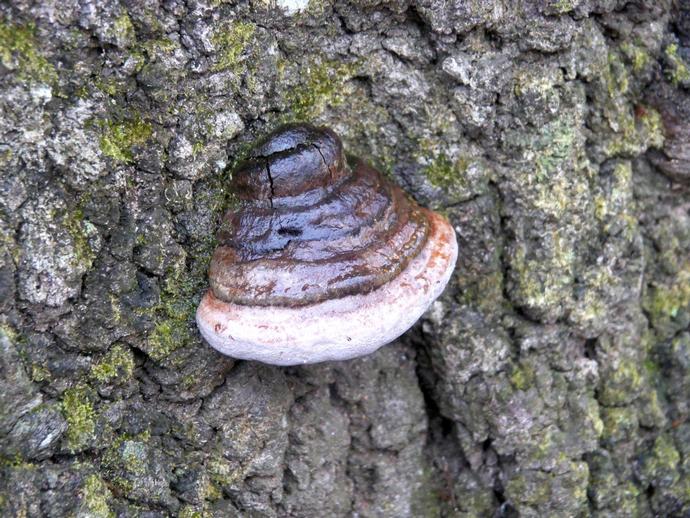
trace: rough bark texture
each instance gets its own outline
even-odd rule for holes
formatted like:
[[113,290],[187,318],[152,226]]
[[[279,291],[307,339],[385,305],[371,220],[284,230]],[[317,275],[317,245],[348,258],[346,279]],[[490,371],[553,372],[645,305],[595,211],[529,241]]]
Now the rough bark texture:
[[[690,505],[690,173],[669,155],[689,156],[681,137],[666,145],[665,114],[689,113],[690,14],[686,2],[603,0],[499,1],[379,0],[268,3],[182,0],[14,1],[0,5],[0,426],[2,516],[588,516],[689,516]],[[457,229],[461,250],[456,274],[446,292],[412,331],[372,356],[353,361],[285,369],[222,357],[199,340],[192,312],[207,285],[206,270],[220,216],[232,201],[227,174],[254,138],[291,119],[330,125],[344,138],[346,148],[388,172],[423,204],[445,212]]]

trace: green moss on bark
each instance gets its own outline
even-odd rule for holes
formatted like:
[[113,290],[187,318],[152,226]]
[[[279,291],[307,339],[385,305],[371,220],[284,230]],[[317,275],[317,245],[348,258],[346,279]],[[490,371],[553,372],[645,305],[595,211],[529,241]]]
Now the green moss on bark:
[[108,501],[112,496],[110,491],[102,479],[97,474],[92,474],[86,478],[81,490],[81,506],[76,516],[98,518],[113,518],[115,515],[109,506]]
[[68,426],[66,434],[67,448],[73,451],[81,450],[84,447],[91,441],[94,435],[96,413],[89,396],[89,389],[84,385],[78,385],[65,391],[62,401],[62,412],[67,422]]
[[241,72],[244,64],[244,53],[253,39],[256,28],[254,24],[245,22],[233,22],[220,28],[213,34],[212,41],[217,50],[217,63],[211,68],[215,71],[231,70],[236,73]]
[[444,189],[448,189],[455,185],[466,183],[466,172],[471,162],[462,156],[456,160],[452,160],[446,155],[442,153],[432,159],[430,164],[424,168],[424,172],[427,177],[433,186]]
[[57,75],[54,68],[40,52],[37,47],[36,30],[35,25],[31,24],[25,25],[16,25],[0,20],[0,60],[3,66],[10,70],[16,70],[18,79],[51,84],[57,82]]
[[687,319],[690,312],[690,263],[688,263],[671,279],[666,283],[655,282],[648,288],[643,300],[643,305],[648,314],[653,326],[663,334],[671,334]]
[[79,207],[71,212],[67,213],[63,221],[64,226],[72,238],[74,245],[74,260],[75,266],[82,265],[87,269],[91,268],[96,257],[96,255],[89,243],[88,236],[88,231],[94,230],[93,225],[84,219],[83,212]]
[[514,367],[510,379],[511,383],[516,389],[524,391],[535,385],[536,379],[536,373],[533,367],[528,364],[522,364]]
[[345,83],[353,76],[358,68],[358,63],[345,63],[325,60],[320,62],[313,61],[304,66],[300,75],[303,79],[295,88],[291,89],[287,96],[289,110],[286,119],[298,121],[308,121],[316,117],[328,106],[338,106],[344,103],[346,99],[344,88]]
[[690,70],[687,65],[678,54],[678,45],[675,43],[667,46],[664,52],[668,65],[665,71],[668,79],[675,85],[689,81],[690,81]]
[[133,372],[134,366],[134,358],[131,350],[127,347],[121,344],[117,344],[111,348],[109,352],[96,364],[91,368],[91,376],[101,383],[108,383],[114,381],[115,378],[126,379],[130,378]]
[[133,161],[133,155],[132,148],[136,145],[142,145],[151,137],[153,132],[152,125],[138,117],[132,119],[119,122],[108,120],[99,122],[103,132],[100,141],[100,147],[102,152],[107,156],[119,162],[130,163]]

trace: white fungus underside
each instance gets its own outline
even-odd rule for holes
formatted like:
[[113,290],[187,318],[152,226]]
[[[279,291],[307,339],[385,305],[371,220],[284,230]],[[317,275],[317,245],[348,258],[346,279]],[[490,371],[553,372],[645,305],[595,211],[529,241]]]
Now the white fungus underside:
[[223,302],[213,296],[209,289],[197,310],[196,319],[201,334],[212,347],[228,356],[278,365],[306,364],[332,360],[344,360],[368,354],[397,338],[412,326],[442,292],[453,272],[457,257],[457,245],[454,229],[442,218],[433,213],[432,233],[423,249],[396,278],[368,294],[348,296],[301,307],[249,306]]

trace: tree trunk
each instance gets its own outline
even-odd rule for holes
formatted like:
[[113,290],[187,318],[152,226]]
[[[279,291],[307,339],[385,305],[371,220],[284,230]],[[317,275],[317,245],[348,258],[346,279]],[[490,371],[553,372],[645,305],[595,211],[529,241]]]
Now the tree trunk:
[[[690,516],[690,8],[685,1],[557,0],[531,2],[411,0],[310,1],[120,0],[70,2],[15,0],[0,6],[0,408],[1,516],[296,516]],[[457,231],[461,254],[451,284],[415,328],[367,358],[290,369],[222,357],[202,341],[194,323],[194,311],[207,285],[206,270],[221,215],[230,204],[229,173],[253,140],[282,123],[297,119],[329,126],[342,136],[346,148],[389,174],[421,203],[447,214]]]

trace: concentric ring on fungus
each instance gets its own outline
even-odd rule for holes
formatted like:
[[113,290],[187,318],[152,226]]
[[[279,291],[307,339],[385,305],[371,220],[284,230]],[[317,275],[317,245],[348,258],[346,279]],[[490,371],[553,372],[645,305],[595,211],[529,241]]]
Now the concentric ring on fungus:
[[283,126],[261,141],[233,174],[231,188],[241,201],[239,210],[229,211],[224,218],[209,269],[210,287],[197,310],[197,325],[210,346],[229,356],[280,365],[288,365],[347,359],[367,354],[402,335],[443,291],[458,259],[455,232],[445,218],[416,204],[397,186],[359,159],[347,165],[340,140],[332,130],[301,124]]

